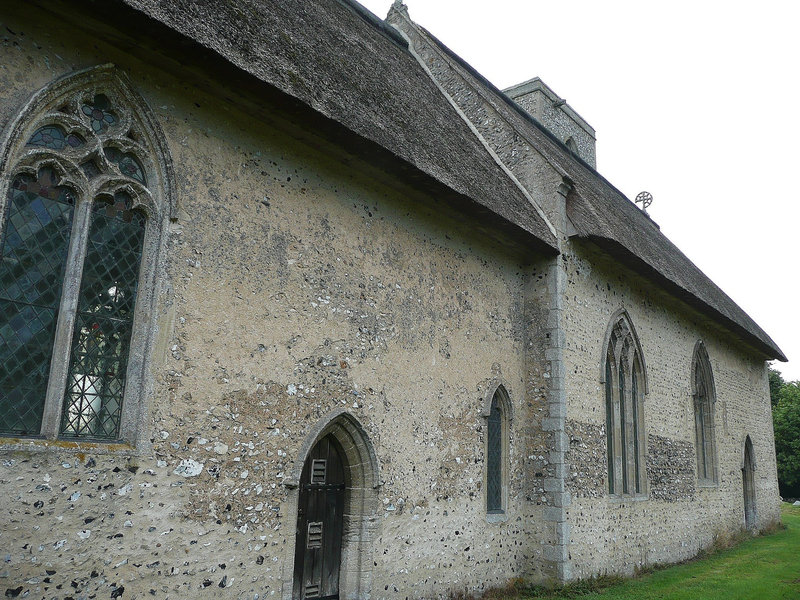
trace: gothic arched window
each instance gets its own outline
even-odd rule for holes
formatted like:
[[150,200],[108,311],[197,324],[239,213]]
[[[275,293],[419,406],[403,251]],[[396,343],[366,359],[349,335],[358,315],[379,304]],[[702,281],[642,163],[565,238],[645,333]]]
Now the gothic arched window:
[[627,313],[620,311],[611,321],[605,347],[602,380],[604,387],[606,422],[607,462],[608,486],[609,493],[617,495],[633,495],[646,493],[645,446],[643,409],[646,390],[646,378],[644,361],[639,343]]
[[712,483],[717,482],[716,467],[716,454],[714,424],[715,390],[711,365],[703,342],[698,342],[695,347],[692,365],[692,385],[696,439],[697,469],[698,478],[701,482]]
[[[149,354],[144,346],[152,328],[152,305],[155,295],[157,258],[162,247],[164,226],[168,217],[166,183],[170,176],[163,145],[143,103],[108,65],[62,79],[36,94],[15,121],[2,153],[4,168],[0,206],[0,436],[91,439],[133,441],[133,428],[140,414],[143,392],[140,380]],[[137,389],[128,391],[133,378]],[[133,357],[131,347],[141,348]]]
[[510,409],[508,395],[503,385],[498,385],[493,393],[490,404],[484,414],[487,419],[486,458],[486,509],[488,514],[504,514],[506,510],[508,471],[508,457]]

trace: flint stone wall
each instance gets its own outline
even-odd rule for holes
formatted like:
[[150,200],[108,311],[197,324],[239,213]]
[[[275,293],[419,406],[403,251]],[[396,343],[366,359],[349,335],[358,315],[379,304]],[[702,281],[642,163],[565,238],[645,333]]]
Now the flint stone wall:
[[[255,117],[238,109],[238,90],[219,88],[219,96],[205,94],[179,70],[164,72],[90,36],[71,35],[59,20],[24,4],[2,22],[0,52],[0,124],[5,125],[28,96],[60,76],[97,64],[115,62],[152,108],[165,135],[175,170],[178,214],[171,228],[153,358],[143,447],[34,441],[0,442],[0,492],[8,500],[0,522],[0,587],[36,596],[115,597],[285,597],[294,557],[289,549],[295,532],[290,489],[284,484],[316,422],[342,408],[360,422],[377,456],[379,485],[363,548],[363,578],[373,598],[444,597],[454,591],[479,591],[520,576],[541,580],[549,576],[543,555],[554,535],[541,519],[550,502],[542,481],[553,473],[541,421],[546,413],[545,338],[548,260],[521,255],[482,238],[428,197],[315,139],[313,131],[294,136],[303,123],[286,122],[277,106]],[[507,384],[514,412],[510,441],[507,515],[498,523],[487,522],[484,495],[485,420],[482,414],[487,383],[500,378]]]
[[[651,284],[600,254],[590,243],[571,244],[563,255],[568,284],[565,300],[567,412],[571,441],[568,464],[572,502],[568,510],[573,575],[578,578],[606,572],[632,573],[635,568],[687,559],[711,543],[717,534],[739,531],[744,525],[742,469],[745,436],[750,435],[757,455],[756,487],[758,527],[765,527],[779,520],[778,492],[765,361],[755,352],[745,351],[722,330],[697,313],[654,288]],[[646,367],[648,390],[644,404],[646,448],[647,493],[642,497],[609,496],[607,491],[604,388],[600,381],[604,337],[612,314],[620,308],[626,309],[639,338]],[[698,484],[696,469],[694,413],[691,391],[691,362],[696,341],[704,341],[710,358],[717,392],[714,427],[719,467],[716,485]]]

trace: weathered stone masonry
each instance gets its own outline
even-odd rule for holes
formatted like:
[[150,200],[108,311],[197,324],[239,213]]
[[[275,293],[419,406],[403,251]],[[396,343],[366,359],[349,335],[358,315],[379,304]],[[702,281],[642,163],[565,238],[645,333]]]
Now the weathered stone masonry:
[[[54,598],[232,597],[293,599],[301,472],[314,444],[329,434],[343,450],[346,479],[339,579],[341,598],[445,598],[456,592],[477,593],[519,577],[536,582],[571,579],[687,558],[709,543],[716,533],[741,528],[743,447],[749,435],[755,451],[755,512],[759,529],[778,519],[775,465],[764,359],[781,351],[759,346],[755,323],[747,336],[669,287],[629,266],[582,230],[591,219],[576,210],[605,192],[595,173],[561,145],[571,121],[553,113],[565,130],[551,136],[411,21],[398,4],[389,19],[402,33],[368,19],[349,3],[310,0],[263,4],[256,15],[246,3],[163,3],[134,0],[87,8],[79,3],[42,1],[4,7],[0,20],[0,118],[6,154],[0,172],[6,187],[25,141],[9,142],[9,133],[48,115],[20,113],[35,93],[53,94],[79,72],[89,93],[123,89],[113,99],[153,123],[152,195],[165,211],[147,225],[160,239],[149,247],[137,308],[140,337],[130,346],[137,376],[125,393],[126,433],[113,443],[40,437],[0,438],[0,487],[8,506],[0,520],[0,585],[10,596]],[[604,393],[599,376],[609,319],[623,308],[635,326],[647,367],[648,391],[644,401],[646,493],[634,498],[608,494]],[[697,481],[691,373],[693,349],[703,340],[717,387],[714,419],[718,480],[713,486]],[[503,512],[486,514],[488,407],[499,385],[508,393]],[[631,224],[644,230],[638,213],[625,214]]]
[[[567,180],[562,184],[563,160],[542,139],[541,131],[531,125],[476,74],[411,22],[404,10],[392,10],[390,20],[407,34],[420,58],[492,148],[560,230],[564,285],[558,287],[556,306],[561,320],[550,353],[564,377],[551,379],[551,398],[564,389],[564,405],[555,404],[545,428],[554,430],[554,460],[564,462],[557,472],[564,485],[552,483],[549,489],[563,491],[556,503],[564,512],[554,509],[545,516],[559,522],[560,542],[570,555],[550,551],[563,579],[613,571],[631,572],[635,567],[689,557],[710,542],[714,534],[743,526],[741,491],[741,460],[746,432],[760,439],[761,451],[769,454],[772,442],[767,419],[751,423],[741,422],[735,435],[731,429],[729,416],[734,407],[760,415],[767,402],[763,386],[764,361],[758,354],[745,360],[727,333],[685,305],[670,298],[590,244],[575,242],[573,224],[562,211],[582,193],[591,193]],[[639,498],[608,498],[604,393],[598,377],[603,361],[603,333],[613,312],[623,308],[630,314],[639,333],[651,386],[644,403],[644,447],[645,493]],[[691,384],[691,353],[698,340],[705,342],[712,357],[714,377],[736,387],[736,391],[718,391],[715,414],[717,435],[721,438],[717,454],[729,461],[716,485],[698,488]],[[774,484],[763,479],[758,510],[767,523],[778,518]],[[545,123],[555,119],[558,125],[553,131],[563,142],[569,134],[563,127],[569,119],[548,116]],[[742,374],[755,371],[760,374],[742,387]],[[551,193],[560,185],[567,185],[562,197]],[[564,459],[557,458],[563,434]],[[585,144],[584,130],[574,135]],[[736,376],[727,366],[735,364]]]

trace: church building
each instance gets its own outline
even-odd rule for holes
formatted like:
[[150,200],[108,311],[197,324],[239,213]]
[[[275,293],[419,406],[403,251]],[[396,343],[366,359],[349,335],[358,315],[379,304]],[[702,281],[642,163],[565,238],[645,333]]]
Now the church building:
[[6,508],[0,518],[0,587],[8,597],[57,598],[427,599],[479,594],[519,578],[531,583],[562,582],[690,559],[720,535],[765,529],[781,519],[766,361],[787,359],[769,336],[664,236],[649,214],[596,172],[595,129],[538,77],[501,91],[414,21],[399,0],[382,21],[353,0],[37,0],[2,3],[0,23],[0,485]]

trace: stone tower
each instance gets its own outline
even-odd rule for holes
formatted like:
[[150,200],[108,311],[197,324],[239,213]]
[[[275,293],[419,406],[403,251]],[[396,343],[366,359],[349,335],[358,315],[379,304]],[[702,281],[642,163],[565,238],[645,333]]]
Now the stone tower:
[[569,148],[574,153],[591,166],[596,169],[595,130],[568,104],[540,79],[536,77],[502,91],[532,116]]

